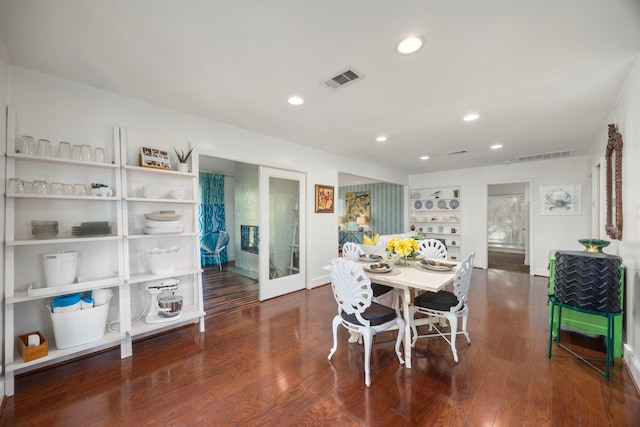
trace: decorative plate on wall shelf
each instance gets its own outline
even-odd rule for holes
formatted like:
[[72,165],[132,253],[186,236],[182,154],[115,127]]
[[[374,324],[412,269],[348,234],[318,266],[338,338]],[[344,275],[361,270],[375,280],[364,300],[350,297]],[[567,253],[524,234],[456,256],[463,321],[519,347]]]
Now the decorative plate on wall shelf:
[[454,199],[449,202],[449,205],[451,209],[457,209],[459,206],[459,201]]
[[446,209],[447,205],[446,201],[444,200],[439,200],[437,204],[438,208],[441,209]]
[[425,208],[428,209],[432,209],[433,207],[433,201],[431,200],[427,200],[425,203]]
[[415,209],[419,209],[422,208],[422,202],[418,200],[414,202],[414,207]]

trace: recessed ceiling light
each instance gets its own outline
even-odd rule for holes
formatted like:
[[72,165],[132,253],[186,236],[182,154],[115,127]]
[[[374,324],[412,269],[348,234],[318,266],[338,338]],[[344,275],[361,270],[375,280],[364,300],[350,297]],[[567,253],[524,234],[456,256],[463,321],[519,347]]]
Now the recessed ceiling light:
[[378,136],[376,139],[377,142],[383,142],[387,141],[387,138],[388,137],[380,135],[382,136]]
[[424,40],[421,36],[411,36],[404,39],[397,44],[396,48],[396,52],[403,54],[411,54],[416,52],[422,47]]
[[302,105],[304,102],[305,101],[301,98],[297,96],[293,96],[288,99],[289,104],[294,105]]
[[422,156],[421,155],[420,160],[428,160],[429,158],[429,156]]
[[496,150],[494,149],[499,149],[503,147],[503,145],[501,144],[493,144],[495,145],[491,145],[490,148]]
[[479,118],[479,115],[474,113],[470,114],[469,114],[465,116],[464,117],[464,121],[471,121],[475,120]]

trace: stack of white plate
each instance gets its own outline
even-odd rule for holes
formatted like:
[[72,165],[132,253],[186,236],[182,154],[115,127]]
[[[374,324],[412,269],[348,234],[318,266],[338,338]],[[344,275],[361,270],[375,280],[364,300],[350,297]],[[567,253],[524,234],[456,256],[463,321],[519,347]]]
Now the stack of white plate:
[[146,198],[162,198],[164,195],[164,191],[163,187],[158,186],[154,185],[144,185],[143,188],[143,196]]
[[145,214],[145,223],[144,234],[157,234],[178,233],[182,233],[184,230],[181,221],[181,215],[173,212],[164,212],[166,213],[149,214]]
[[53,221],[31,220],[31,231],[34,238],[39,239],[49,239],[56,238],[59,232],[58,227],[58,221]]

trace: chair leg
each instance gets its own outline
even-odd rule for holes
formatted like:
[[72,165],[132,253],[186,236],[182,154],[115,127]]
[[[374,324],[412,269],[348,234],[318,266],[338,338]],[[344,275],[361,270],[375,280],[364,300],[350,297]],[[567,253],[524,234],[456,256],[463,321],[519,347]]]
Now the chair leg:
[[338,327],[341,322],[340,316],[336,315],[333,320],[332,322],[333,334],[333,346],[330,351],[328,358],[330,360],[335,352],[337,348],[337,331]]
[[469,310],[465,307],[462,318],[462,331],[466,338],[468,346],[469,345],[471,344],[471,340],[469,335],[467,331],[468,311]]
[[451,335],[450,344],[453,355],[454,361],[458,365],[458,357],[456,348],[455,343],[456,343],[457,327],[458,320],[457,315],[453,314],[454,315],[447,315],[447,318],[449,321],[451,329]]
[[364,341],[365,351],[365,361],[364,365],[365,371],[365,384],[368,388],[371,384],[370,373],[370,360],[372,344],[373,336],[370,329],[366,328],[362,333]]
[[412,348],[415,347],[417,340],[418,336],[417,329],[415,323],[415,315],[417,311],[416,307],[412,306],[409,309],[409,319],[413,337],[412,339],[411,346]]
[[[403,319],[399,316],[396,320],[396,321],[398,328],[398,332],[395,349],[398,358],[401,365],[405,362],[402,356],[402,352],[400,350],[400,345],[403,340],[404,331],[405,327],[405,323]],[[413,329],[415,329],[415,325],[413,325]]]

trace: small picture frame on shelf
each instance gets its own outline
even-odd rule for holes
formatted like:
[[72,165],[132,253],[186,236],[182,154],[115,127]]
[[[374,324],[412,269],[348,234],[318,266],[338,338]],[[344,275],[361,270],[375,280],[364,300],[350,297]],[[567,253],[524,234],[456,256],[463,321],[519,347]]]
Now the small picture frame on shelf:
[[153,168],[170,170],[172,169],[169,160],[169,155],[167,151],[161,149],[145,147],[141,147],[141,150],[139,158],[139,165],[142,167],[146,167]]
[[315,184],[315,213],[334,213],[334,187],[332,186],[321,185]]

